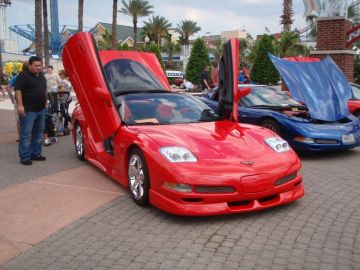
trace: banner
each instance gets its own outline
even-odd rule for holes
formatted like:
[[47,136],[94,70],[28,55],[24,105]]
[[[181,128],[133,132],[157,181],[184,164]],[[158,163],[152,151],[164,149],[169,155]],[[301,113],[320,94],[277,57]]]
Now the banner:
[[304,6],[305,8],[304,17],[312,16],[310,15],[320,16],[321,10],[321,1],[319,0],[303,0]]

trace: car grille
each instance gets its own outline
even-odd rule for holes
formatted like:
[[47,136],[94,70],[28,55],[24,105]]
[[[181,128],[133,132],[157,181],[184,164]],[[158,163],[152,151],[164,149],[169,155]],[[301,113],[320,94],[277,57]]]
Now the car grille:
[[315,139],[315,143],[320,144],[338,144],[338,141],[337,140],[325,139]]
[[235,188],[230,186],[195,186],[195,192],[200,193],[230,193],[235,192]]
[[281,185],[290,181],[296,178],[297,174],[297,172],[294,173],[289,175],[288,175],[284,177],[280,178],[276,180],[274,185],[277,186]]

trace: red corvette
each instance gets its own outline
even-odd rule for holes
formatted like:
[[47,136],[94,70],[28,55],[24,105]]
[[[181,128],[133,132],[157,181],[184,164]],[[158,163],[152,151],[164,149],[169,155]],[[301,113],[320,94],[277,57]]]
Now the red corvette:
[[63,61],[80,103],[73,112],[73,135],[77,157],[86,159],[124,186],[129,187],[132,198],[139,205],[150,204],[170,213],[181,215],[211,215],[254,211],[292,202],[303,196],[302,177],[299,171],[301,166],[299,158],[285,141],[267,129],[250,125],[241,125],[237,123],[237,102],[241,96],[247,94],[249,90],[238,90],[236,73],[238,64],[238,40],[232,40],[225,44],[219,75],[222,88],[219,100],[221,109],[219,116],[203,103],[191,95],[172,93],[159,63],[153,54],[130,51],[97,51],[92,36],[88,33],[78,33],[71,38],[64,47]]

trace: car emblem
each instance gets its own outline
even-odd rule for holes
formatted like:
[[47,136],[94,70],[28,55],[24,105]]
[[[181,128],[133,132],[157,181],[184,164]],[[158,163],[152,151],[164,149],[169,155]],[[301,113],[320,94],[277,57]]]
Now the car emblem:
[[253,166],[254,162],[254,161],[249,160],[247,161],[241,161],[240,163],[244,165],[251,166]]

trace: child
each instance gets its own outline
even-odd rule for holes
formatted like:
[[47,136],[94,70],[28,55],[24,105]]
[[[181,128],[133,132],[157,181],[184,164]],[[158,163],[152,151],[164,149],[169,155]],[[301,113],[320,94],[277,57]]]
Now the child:
[[60,104],[60,110],[61,114],[64,118],[64,135],[66,135],[70,134],[70,131],[68,127],[68,123],[71,122],[71,118],[68,112],[69,104],[71,103],[72,99],[70,92],[71,92],[72,87],[69,80],[65,70],[61,70],[59,73],[61,80],[60,84],[58,88],[58,96]]

